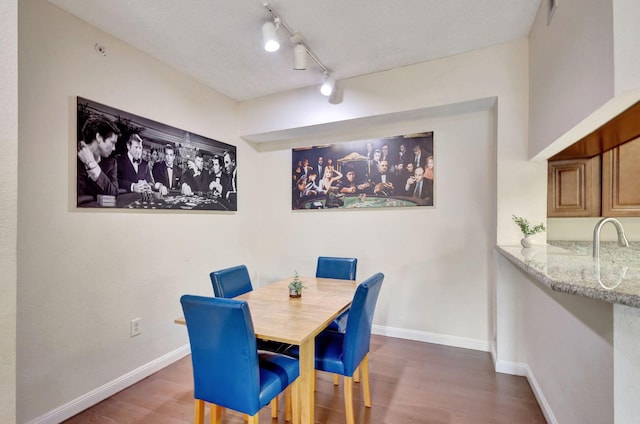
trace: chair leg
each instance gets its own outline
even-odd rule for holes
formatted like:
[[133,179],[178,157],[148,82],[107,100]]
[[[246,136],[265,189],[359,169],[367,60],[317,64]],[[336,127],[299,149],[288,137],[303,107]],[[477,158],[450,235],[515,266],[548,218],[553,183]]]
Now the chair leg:
[[271,413],[272,419],[277,419],[278,415],[278,396],[275,396],[270,403],[271,409]]
[[195,412],[194,423],[197,424],[204,424],[205,407],[205,403],[204,401],[199,399],[195,399]]
[[221,423],[221,419],[222,413],[223,408],[219,406],[214,404],[210,404],[210,424],[219,424]]
[[339,380],[340,376],[337,374],[333,374],[333,382],[334,386],[338,386],[339,384]]
[[346,424],[354,424],[353,394],[353,377],[349,377],[345,376],[344,379],[344,394],[345,400]]
[[285,390],[285,421],[289,422],[292,418],[292,398],[291,400],[292,392],[291,385],[289,385]]
[[248,423],[251,424],[259,424],[259,413],[254,414],[256,415],[248,416]]
[[371,399],[369,381],[369,354],[367,353],[364,357],[359,367],[361,369],[362,377],[362,384],[364,401],[365,407],[371,407]]
[[360,364],[356,369],[353,375],[354,381],[355,383],[359,383],[360,381]]

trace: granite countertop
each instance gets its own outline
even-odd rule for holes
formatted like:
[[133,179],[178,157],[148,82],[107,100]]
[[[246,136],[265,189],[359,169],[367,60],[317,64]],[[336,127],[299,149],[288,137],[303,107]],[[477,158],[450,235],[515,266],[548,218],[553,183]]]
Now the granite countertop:
[[600,242],[600,261],[595,260],[592,256],[592,243],[583,241],[551,241],[546,245],[534,246],[526,249],[516,245],[499,245],[495,248],[510,261],[545,285],[555,291],[578,295],[614,303],[640,307],[640,242],[631,242],[629,248],[618,247],[616,242]]

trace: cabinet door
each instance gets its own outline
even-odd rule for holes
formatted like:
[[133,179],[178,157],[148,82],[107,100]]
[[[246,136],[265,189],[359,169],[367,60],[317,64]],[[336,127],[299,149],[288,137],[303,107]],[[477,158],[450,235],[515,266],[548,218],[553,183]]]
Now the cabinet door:
[[548,217],[587,217],[600,215],[600,156],[587,159],[580,159],[548,161]]
[[640,137],[603,153],[602,208],[602,216],[640,216]]

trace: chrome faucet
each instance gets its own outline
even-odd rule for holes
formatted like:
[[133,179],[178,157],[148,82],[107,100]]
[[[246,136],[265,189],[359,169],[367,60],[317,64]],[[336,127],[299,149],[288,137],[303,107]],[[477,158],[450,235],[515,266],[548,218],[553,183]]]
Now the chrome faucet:
[[596,225],[594,229],[593,240],[593,257],[599,260],[600,237],[600,233],[601,229],[606,223],[611,222],[616,228],[618,236],[618,245],[622,247],[629,247],[629,243],[625,236],[623,228],[621,222],[617,219],[612,217],[608,217],[600,220]]

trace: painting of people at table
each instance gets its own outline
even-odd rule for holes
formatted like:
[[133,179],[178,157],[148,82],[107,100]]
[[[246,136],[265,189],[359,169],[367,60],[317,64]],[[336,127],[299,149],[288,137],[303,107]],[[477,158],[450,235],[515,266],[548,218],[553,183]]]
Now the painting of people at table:
[[418,133],[294,149],[292,151],[292,209],[321,209],[415,207],[434,207],[435,160],[433,131]]
[[237,183],[238,173],[235,146],[179,129],[90,100],[78,96],[77,101],[77,208],[114,208],[155,210],[159,209],[228,211],[237,211]]

